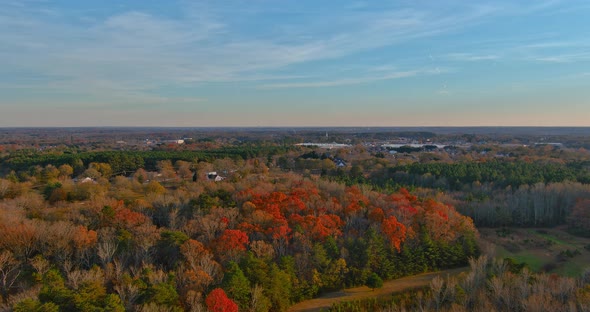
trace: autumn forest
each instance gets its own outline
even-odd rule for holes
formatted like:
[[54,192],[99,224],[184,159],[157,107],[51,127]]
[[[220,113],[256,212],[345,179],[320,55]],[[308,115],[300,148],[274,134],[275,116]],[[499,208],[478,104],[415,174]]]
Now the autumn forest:
[[[237,135],[231,130],[213,129],[125,130],[101,133],[92,128],[76,138],[66,130],[41,134],[20,129],[4,129],[0,136],[0,311],[287,311],[293,304],[352,287],[364,286],[374,290],[401,277],[462,267],[466,272],[445,278],[435,278],[423,287],[369,300],[333,304],[331,311],[473,310],[484,311],[534,311],[549,307],[566,311],[586,311],[590,305],[590,270],[561,275],[559,266],[535,268],[535,263],[494,251],[500,241],[514,236],[513,228],[530,228],[551,240],[544,228],[558,230],[581,239],[590,236],[590,155],[587,136],[572,135],[502,134],[378,130],[365,132],[335,131],[330,138],[314,128],[295,133],[284,129],[249,130]],[[558,264],[588,256],[590,246],[569,250]],[[321,144],[336,141],[344,143],[344,147],[324,148]],[[564,144],[535,144],[560,139]],[[296,145],[308,141],[318,142],[318,146]],[[182,135],[182,143],[165,139]]]

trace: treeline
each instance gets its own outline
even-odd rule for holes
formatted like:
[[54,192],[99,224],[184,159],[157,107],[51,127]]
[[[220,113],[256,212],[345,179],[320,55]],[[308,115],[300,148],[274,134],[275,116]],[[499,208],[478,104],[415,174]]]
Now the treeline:
[[[580,233],[590,232],[590,223],[584,222],[574,223],[570,216],[578,202],[590,199],[590,186],[588,176],[587,164],[582,162],[564,164],[499,161],[491,161],[479,163],[416,163],[380,169],[366,175],[354,164],[349,171],[337,169],[326,178],[349,185],[362,184],[386,192],[393,192],[402,188],[407,188],[421,192],[453,204],[463,214],[472,218],[477,226],[551,226],[569,224],[573,232]],[[583,209],[578,208],[577,216],[581,216]]]
[[[314,297],[320,292],[373,282],[375,278],[386,279],[432,270],[465,265],[469,258],[479,255],[476,243],[477,233],[471,220],[457,213],[454,208],[436,201],[417,198],[404,190],[392,195],[320,180],[311,180],[292,173],[275,173],[271,176],[259,160],[245,162],[240,177],[231,182],[186,181],[168,190],[157,182],[141,183],[141,175],[74,184],[62,175],[45,182],[56,187],[48,195],[29,188],[30,182],[4,181],[1,185],[11,192],[0,201],[0,304],[3,309],[25,311],[220,311],[285,311],[292,303]],[[70,196],[53,196],[76,191],[83,184],[89,197],[83,200]]]
[[64,153],[56,154],[48,152],[40,152],[27,150],[17,151],[4,158],[0,166],[5,171],[25,171],[35,166],[45,166],[49,164],[57,167],[65,164],[77,167],[81,164],[86,165],[93,162],[98,163],[106,163],[110,165],[114,173],[131,173],[140,168],[148,170],[156,170],[157,161],[168,160],[175,162],[179,160],[186,161],[210,161],[221,158],[242,159],[244,160],[259,157],[271,157],[276,154],[286,153],[291,147],[272,146],[252,145],[247,146],[225,147],[213,150],[185,151],[101,151],[74,153]]
[[[458,199],[455,204],[460,212],[471,217],[478,226],[487,226],[491,227],[504,226],[554,226],[569,223],[572,228],[577,228],[581,231],[590,231],[590,224],[579,222],[579,226],[574,226],[569,217],[574,211],[579,202],[590,199],[590,185],[567,181],[558,183],[539,183],[532,185],[522,185],[513,189],[509,187],[499,191],[489,185],[475,184],[454,196]],[[582,218],[579,212],[584,210],[578,207],[578,220]]]
[[458,311],[581,311],[587,311],[590,306],[590,270],[585,273],[577,279],[545,274],[534,274],[510,261],[498,260],[489,261],[485,256],[478,259],[470,261],[471,271],[458,276],[445,279],[437,277],[432,280],[429,286],[422,289],[395,294],[389,297],[369,299],[335,304],[330,308],[329,312],[352,311],[388,311]]
[[517,187],[523,185],[532,185],[538,183],[551,183],[567,181],[575,181],[586,184],[590,184],[590,173],[587,169],[576,164],[537,163],[518,161],[514,162],[508,161],[489,161],[484,162],[438,163],[415,163],[387,168],[387,173],[375,173],[374,178],[375,182],[382,184],[398,184],[434,188],[446,190],[461,190],[464,185],[470,185],[474,183],[492,183],[496,188]]

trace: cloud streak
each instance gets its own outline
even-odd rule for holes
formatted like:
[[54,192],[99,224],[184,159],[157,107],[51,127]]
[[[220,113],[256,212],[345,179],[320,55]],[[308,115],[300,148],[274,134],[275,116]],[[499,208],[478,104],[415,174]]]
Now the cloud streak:
[[281,83],[262,84],[257,88],[262,89],[275,89],[298,88],[309,88],[332,87],[352,85],[363,84],[379,81],[400,79],[426,75],[433,75],[450,71],[447,69],[426,70],[422,69],[420,70],[399,71],[383,74],[354,78],[349,78],[329,80]]
[[[51,1],[7,0],[0,9],[0,30],[0,49],[0,107],[58,105],[71,108],[77,105],[94,109],[103,106],[113,110],[142,112],[142,107],[152,112],[161,107],[178,111],[211,107],[233,112],[243,104],[260,103],[260,110],[277,101],[276,94],[288,94],[288,90],[330,88],[377,83],[401,84],[402,79],[416,79],[416,89],[400,91],[409,99],[427,94],[433,96],[424,102],[435,103],[446,94],[458,99],[464,92],[452,92],[439,86],[449,82],[453,87],[452,91],[467,90],[466,85],[473,84],[475,93],[479,92],[477,82],[485,80],[492,87],[512,83],[494,80],[501,76],[509,80],[511,75],[503,70],[517,63],[524,68],[564,69],[551,78],[569,74],[565,68],[576,62],[590,61],[590,45],[583,31],[566,32],[551,26],[512,32],[510,27],[526,26],[528,16],[537,21],[587,7],[582,0],[548,0],[522,4],[507,0],[466,3],[460,0],[383,2],[353,1],[335,5],[331,2],[305,0],[289,2],[261,1],[213,1],[125,2],[118,6],[86,1],[83,5],[61,6]],[[373,98],[390,98],[391,94],[380,93]],[[531,79],[524,72],[517,79]],[[586,67],[575,70],[587,72]]]
[[481,55],[477,55],[469,53],[454,53],[446,55],[446,58],[453,61],[464,61],[468,62],[485,61],[489,61],[496,60],[500,58],[498,55],[489,54]]
[[[343,26],[339,29],[319,29],[302,27],[298,31],[302,39],[285,40],[284,34],[271,34],[266,38],[257,39],[240,32],[231,21],[218,16],[218,21],[191,11],[180,18],[174,19],[136,10],[112,14],[104,19],[90,20],[82,25],[72,25],[74,16],[58,12],[53,8],[35,8],[14,6],[0,18],[0,27],[12,30],[0,34],[2,66],[35,77],[51,77],[58,82],[35,81],[21,82],[21,87],[61,90],[76,89],[80,93],[129,93],[141,93],[169,84],[189,86],[207,82],[227,82],[261,80],[288,79],[289,75],[282,76],[280,71],[298,64],[345,57],[369,50],[402,43],[418,38],[447,32],[477,20],[492,11],[487,8],[475,7],[466,12],[444,16],[426,10],[408,9],[314,17],[327,25],[334,23]],[[357,79],[351,77],[340,80],[350,84]],[[323,85],[311,81],[310,85]]]

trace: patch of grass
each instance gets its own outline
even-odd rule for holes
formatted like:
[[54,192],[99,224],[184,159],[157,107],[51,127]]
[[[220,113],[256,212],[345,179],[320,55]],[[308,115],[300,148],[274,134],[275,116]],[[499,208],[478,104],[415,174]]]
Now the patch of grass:
[[529,232],[530,233],[543,238],[551,244],[558,245],[563,245],[573,247],[575,246],[569,242],[559,239],[550,233],[546,230],[540,230],[534,231],[534,233],[531,229]]
[[545,265],[549,262],[548,261],[541,258],[539,256],[527,251],[516,254],[512,257],[516,262],[523,262],[527,264],[532,270],[536,271],[540,271],[544,265]]
[[[496,245],[496,257],[503,258],[510,258],[519,263],[523,262],[527,264],[532,271],[555,273],[564,276],[576,277],[583,272],[586,268],[590,268],[590,239],[581,237],[574,236],[565,231],[565,228],[530,228],[526,229],[512,228],[505,230],[502,228],[485,228],[480,231],[483,239]],[[499,234],[506,235],[501,238]],[[514,240],[509,239],[513,236]]]
[[517,253],[521,252],[521,250],[522,250],[518,244],[508,244],[504,246],[508,251],[514,254]]

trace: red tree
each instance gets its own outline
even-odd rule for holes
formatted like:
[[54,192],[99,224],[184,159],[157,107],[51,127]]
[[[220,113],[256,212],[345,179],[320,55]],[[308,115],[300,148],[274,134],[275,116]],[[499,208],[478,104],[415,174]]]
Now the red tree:
[[238,312],[238,305],[230,299],[227,296],[223,289],[217,288],[212,291],[208,295],[205,300],[208,310],[212,312]]
[[382,231],[387,237],[390,241],[392,245],[398,252],[400,251],[401,243],[405,240],[406,236],[406,228],[403,224],[399,222],[395,216],[391,216],[383,220],[382,225]]
[[246,245],[250,242],[246,233],[240,230],[224,230],[224,231],[217,241],[219,246],[223,250],[234,250],[245,251],[246,249]]
[[249,239],[245,231],[238,230],[224,230],[221,236],[216,239],[214,248],[217,252],[217,256],[222,260],[237,260],[242,253],[246,250],[246,247],[249,242]]
[[357,186],[353,186],[345,189],[345,197],[348,204],[345,208],[345,214],[354,214],[361,210],[369,204],[368,198],[364,196],[361,190]]

